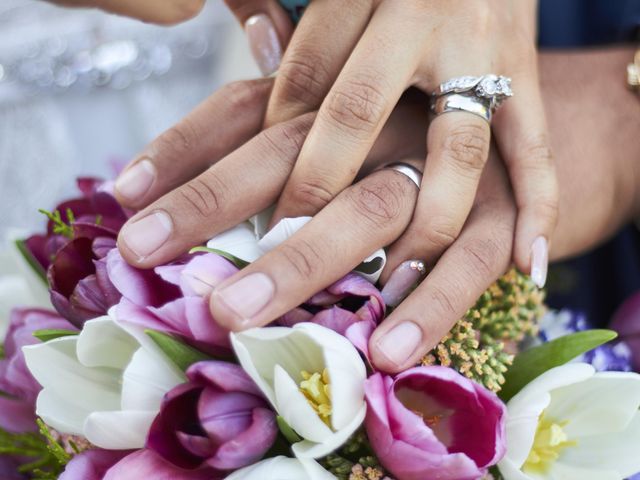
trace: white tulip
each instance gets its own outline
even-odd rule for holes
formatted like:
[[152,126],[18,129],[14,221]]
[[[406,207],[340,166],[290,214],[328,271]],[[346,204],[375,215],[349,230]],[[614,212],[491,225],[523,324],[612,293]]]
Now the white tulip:
[[571,363],[550,370],[531,382],[508,402],[507,439],[507,454],[498,466],[505,480],[622,480],[640,471],[640,455],[638,450],[640,443],[640,375],[634,373],[608,372],[596,373],[592,366],[584,363]]
[[[312,217],[307,216],[283,219],[267,233],[266,227],[271,215],[271,210],[268,210],[239,225],[216,236],[207,242],[207,247],[223,251],[248,262],[253,262],[288,239],[310,221]],[[386,254],[384,249],[379,249],[367,258],[355,268],[354,272],[362,276],[372,283],[376,283],[386,263]]]
[[100,448],[111,449],[134,449],[143,447],[151,424],[159,411],[164,394],[185,380],[184,374],[178,370],[156,350],[144,347],[107,315],[87,322],[79,335],[63,337],[44,343],[22,348],[28,368],[43,388],[37,399],[37,413],[48,424],[62,433],[81,435]]
[[226,477],[226,480],[336,480],[336,477],[324,469],[316,462],[310,459],[302,460],[295,459],[282,456],[270,458],[239,470]]
[[17,307],[27,306],[35,308],[39,307],[51,309],[48,290],[44,281],[37,275],[16,246],[16,239],[21,236],[17,233],[13,232],[8,235],[5,248],[0,253],[0,343],[3,341],[8,327],[11,310]]
[[[293,445],[294,454],[299,458],[318,458],[326,455],[338,448],[354,433],[364,420],[366,409],[364,398],[364,382],[366,378],[366,368],[358,352],[345,337],[327,328],[311,323],[299,323],[292,328],[282,327],[256,328],[232,335],[232,344],[240,363],[270,401],[278,413],[303,440]],[[307,399],[313,392],[317,393],[313,401]],[[306,382],[308,374],[316,375]]]

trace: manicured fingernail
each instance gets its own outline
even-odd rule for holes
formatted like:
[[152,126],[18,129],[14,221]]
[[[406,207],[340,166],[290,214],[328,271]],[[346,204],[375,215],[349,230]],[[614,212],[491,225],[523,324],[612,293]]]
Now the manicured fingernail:
[[122,237],[128,248],[130,249],[142,260],[152,254],[166,242],[171,235],[173,227],[171,218],[165,211],[157,211],[143,218],[125,226],[122,232]]
[[422,330],[417,324],[408,321],[399,324],[386,333],[382,338],[377,341],[377,347],[382,355],[398,366],[403,366],[407,361],[411,357],[422,342]]
[[115,188],[118,193],[127,199],[134,200],[141,198],[149,189],[153,183],[156,177],[156,169],[150,160],[144,159],[128,169],[119,176],[115,184]]
[[386,305],[394,307],[398,305],[410,292],[415,285],[425,273],[426,269],[424,263],[419,260],[411,260],[404,262],[394,270],[381,292],[382,297]]
[[272,75],[278,70],[282,58],[283,50],[274,25],[269,16],[265,14],[258,14],[249,18],[245,23],[245,31],[247,35],[252,54],[260,70],[265,77]]
[[531,279],[539,288],[543,288],[546,282],[548,267],[548,242],[544,237],[540,236],[535,239],[531,248]]
[[259,313],[273,298],[275,291],[275,286],[272,280],[266,275],[262,273],[254,273],[248,275],[219,291],[213,294],[238,316],[247,321]]

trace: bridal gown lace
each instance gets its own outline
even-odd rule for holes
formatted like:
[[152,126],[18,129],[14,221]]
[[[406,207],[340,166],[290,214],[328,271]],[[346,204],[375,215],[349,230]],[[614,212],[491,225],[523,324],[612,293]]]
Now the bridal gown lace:
[[42,227],[43,219],[37,208],[50,208],[56,200],[75,193],[74,178],[79,175],[113,176],[115,166],[128,160],[150,140],[177,121],[231,76],[250,76],[253,72],[246,52],[241,34],[221,2],[211,0],[198,17],[182,25],[168,28],[154,26],[97,11],[64,9],[37,0],[1,0],[0,5],[0,206],[0,238],[11,228],[32,229]]

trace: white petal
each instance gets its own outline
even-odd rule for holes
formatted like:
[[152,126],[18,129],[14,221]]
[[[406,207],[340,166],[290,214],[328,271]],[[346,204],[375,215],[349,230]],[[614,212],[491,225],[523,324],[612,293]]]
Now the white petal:
[[43,389],[38,396],[36,404],[36,413],[44,422],[60,432],[75,435],[83,435],[83,429],[84,423],[87,417],[91,412],[85,405],[72,405],[67,398],[63,398],[59,396],[54,392],[48,389]]
[[143,448],[145,444],[148,431],[158,412],[132,411],[115,411],[113,412],[95,412],[90,414],[86,420],[83,429],[84,436],[94,445],[101,448],[112,450],[123,450]]
[[69,408],[80,408],[91,411],[100,410],[116,410],[120,408],[120,388],[121,372],[117,370],[108,368],[88,368],[78,362],[76,355],[77,336],[69,336],[60,338],[41,344],[24,347],[23,350],[28,368],[40,384],[68,403]]
[[375,284],[378,280],[386,264],[387,257],[384,249],[379,249],[360,263],[353,271],[372,283]]
[[[633,419],[624,430],[613,433],[608,433],[601,435],[593,435],[586,437],[576,438],[577,446],[565,449],[557,462],[573,467],[583,468],[587,470],[596,470],[601,469],[619,472],[619,478],[626,478],[640,471],[640,412],[636,410]],[[609,419],[605,417],[601,422],[606,423]]]
[[227,476],[225,480],[335,480],[336,478],[314,461],[301,461],[297,459],[289,458],[282,456],[267,459],[250,466],[234,472]]
[[276,205],[274,204],[269,207],[255,215],[248,220],[253,226],[255,235],[257,239],[261,239],[269,230],[269,225],[275,211]]
[[262,251],[266,253],[275,248],[288,239],[310,221],[312,217],[306,216],[290,218],[285,218],[279,221],[259,242],[259,246]]
[[498,467],[500,472],[505,480],[532,480],[532,477],[526,475],[520,470],[520,466],[516,466],[509,458],[505,457],[503,460],[498,463]]
[[351,423],[329,437],[323,443],[314,443],[307,440],[294,444],[292,449],[296,457],[303,459],[308,458],[320,458],[325,456],[334,451],[344,444],[349,438],[360,426],[364,420],[366,415],[366,404],[363,404],[361,410],[352,418]]
[[235,227],[219,234],[207,242],[207,247],[223,251],[248,262],[252,262],[258,259],[262,254],[261,248],[260,250],[253,226],[248,222],[243,222]]
[[333,435],[332,431],[320,418],[313,409],[305,397],[300,391],[297,384],[291,378],[279,365],[276,365],[274,375],[274,386],[276,402],[276,408],[278,412],[288,424],[302,437],[312,442],[323,442]]
[[78,338],[77,349],[77,355],[80,362],[87,367],[110,367],[122,370],[126,367],[134,353],[139,347],[138,342],[120,327],[107,315],[99,318],[86,322]]
[[123,410],[142,410],[158,412],[164,395],[174,387],[186,381],[186,376],[172,368],[165,359],[141,347],[134,355],[123,374],[122,397],[122,402],[121,406]]
[[532,478],[543,480],[623,480],[623,476],[615,471],[596,468],[597,469],[582,468],[584,467],[566,465],[560,462],[554,462],[547,473],[543,476]]
[[636,414],[640,405],[640,375],[635,373],[613,372],[602,372],[584,381],[554,390],[551,394],[552,400],[550,405],[545,414],[550,418],[559,421],[569,421],[564,429],[570,439],[611,432],[618,432],[626,428]]
[[294,328],[280,327],[272,327],[268,328],[257,328],[238,333],[231,334],[232,345],[242,367],[260,388],[275,407],[275,394],[273,389],[275,365],[279,365],[297,382],[302,380],[301,371],[318,372],[325,368],[323,353],[319,345],[303,331],[298,331]]

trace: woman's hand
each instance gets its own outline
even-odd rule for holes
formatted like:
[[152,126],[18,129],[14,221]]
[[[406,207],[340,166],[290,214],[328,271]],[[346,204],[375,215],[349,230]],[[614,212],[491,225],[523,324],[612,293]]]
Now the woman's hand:
[[[556,224],[558,196],[557,184],[539,88],[536,47],[536,0],[482,0],[471,3],[461,0],[359,0],[346,3],[341,0],[313,0],[308,6],[289,43],[277,73],[275,87],[267,109],[266,124],[271,125],[320,109],[280,198],[274,219],[315,214],[353,181],[381,129],[403,92],[411,85],[431,94],[439,84],[455,76],[496,74],[512,77],[515,96],[505,102],[493,119],[493,131],[512,181],[519,212],[515,240],[514,261],[542,287],[546,278],[547,245]],[[390,265],[397,265],[407,259],[423,259],[433,263],[460,233],[472,207],[489,149],[491,134],[488,122],[473,114],[459,111],[436,117],[429,129],[427,140],[429,155],[416,211],[407,231],[390,252]],[[280,52],[276,40],[287,42],[290,28],[275,0],[225,0],[245,26],[253,49],[265,73],[273,73]]]
[[146,22],[162,24],[173,24],[185,21],[193,17],[198,14],[204,5],[205,0],[164,0],[160,1],[156,0],[50,0],[51,2],[64,6],[86,8],[99,8],[106,11],[139,19]]

